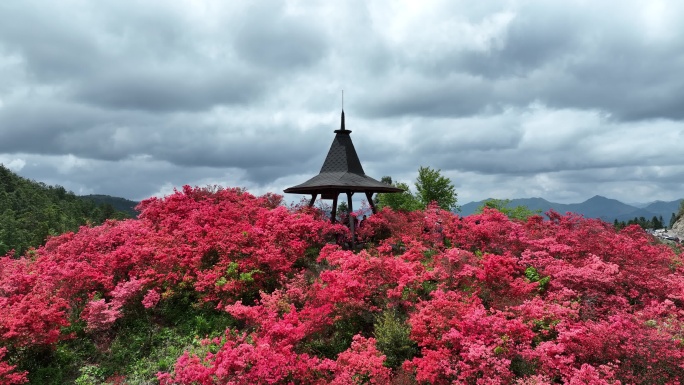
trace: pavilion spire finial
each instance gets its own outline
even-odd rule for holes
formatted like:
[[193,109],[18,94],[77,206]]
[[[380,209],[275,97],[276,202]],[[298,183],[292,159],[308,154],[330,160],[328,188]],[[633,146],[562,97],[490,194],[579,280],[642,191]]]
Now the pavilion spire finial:
[[350,130],[346,130],[345,124],[344,103],[344,92],[342,89],[342,103],[341,122],[340,129],[338,130],[333,131],[338,134],[350,134],[351,132]]
[[341,93],[341,108],[342,112],[341,117],[341,130],[343,131],[347,130],[345,128],[344,108],[344,91],[342,88]]

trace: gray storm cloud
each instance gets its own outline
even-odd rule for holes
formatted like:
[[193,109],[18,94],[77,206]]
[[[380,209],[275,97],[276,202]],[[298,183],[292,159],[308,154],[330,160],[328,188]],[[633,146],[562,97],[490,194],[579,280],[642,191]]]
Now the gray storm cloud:
[[184,184],[218,183],[245,186],[255,191],[278,190],[318,171],[339,121],[340,93],[344,88],[348,125],[367,172],[411,182],[420,166],[437,167],[454,180],[462,200],[541,195],[548,199],[579,199],[601,194],[630,201],[670,200],[680,198],[684,183],[679,145],[684,137],[684,79],[679,75],[684,59],[684,6],[674,2],[549,2],[537,1],[477,3],[463,1],[306,3],[182,1],[171,3],[159,1],[46,2],[9,0],[0,3],[0,162],[22,166],[19,174],[79,191],[109,194],[138,199]]

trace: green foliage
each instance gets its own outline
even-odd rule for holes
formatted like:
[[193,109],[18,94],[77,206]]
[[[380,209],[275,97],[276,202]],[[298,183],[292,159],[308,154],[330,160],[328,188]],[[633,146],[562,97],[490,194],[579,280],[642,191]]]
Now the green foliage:
[[655,229],[659,229],[664,227],[664,223],[663,222],[662,217],[659,217],[653,216],[651,220],[652,227]]
[[[615,228],[619,230],[627,226],[632,225],[637,225],[644,229],[657,229],[664,228],[665,224],[662,216],[658,217],[654,216],[649,220],[642,216],[640,217],[635,217],[627,222],[623,221],[619,221],[615,220],[613,224]],[[670,224],[671,228],[674,222],[671,217]]]
[[119,212],[124,213],[129,217],[136,217],[138,213],[135,209],[139,202],[132,201],[127,199],[118,197],[114,197],[107,195],[86,195],[79,198],[92,201],[97,205],[103,205],[107,210],[111,210],[115,212]]
[[337,210],[335,214],[336,218],[336,219],[342,223],[348,223],[348,219],[349,209],[348,205],[346,201],[340,201],[337,207]]
[[392,184],[395,187],[403,189],[404,191],[400,193],[386,193],[378,194],[376,203],[378,208],[389,207],[395,210],[414,211],[423,208],[420,202],[411,192],[407,183],[397,182]]
[[80,369],[81,375],[75,380],[74,385],[98,385],[102,383],[105,378],[105,374],[103,369],[96,365],[86,365]]
[[349,209],[347,203],[348,202],[342,201],[340,202],[339,203],[337,209],[337,214],[339,215],[343,213],[345,213],[345,214],[349,212]]
[[550,280],[550,276],[541,277],[538,272],[534,267],[530,266],[531,267],[526,268],[525,273],[526,278],[531,282],[538,282],[538,291],[543,292],[547,287]]
[[90,366],[99,360],[100,354],[94,341],[86,337],[84,330],[84,322],[72,324],[65,332],[72,332],[77,338],[60,342],[55,349],[43,346],[30,348],[21,350],[19,355],[20,369],[28,371],[30,384],[51,385],[58,385],[74,382],[76,378],[81,376],[85,373],[80,373],[80,369],[85,366]]
[[440,208],[449,211],[460,209],[457,205],[457,194],[451,180],[441,175],[441,170],[436,170],[426,167],[420,166],[418,177],[415,184],[417,192],[417,197],[423,207],[427,207],[432,201],[437,202]]
[[392,183],[391,177],[387,176],[382,178],[383,182],[404,190],[402,193],[382,193],[377,195],[375,202],[378,208],[389,207],[395,210],[410,211],[414,211],[426,208],[430,203],[435,202],[443,209],[448,211],[459,210],[457,203],[457,195],[450,179],[441,175],[441,170],[435,170],[428,167],[420,167],[418,177],[415,183],[417,193],[414,195],[410,190],[408,184],[401,182],[396,182]]
[[386,310],[378,316],[374,325],[374,333],[377,343],[377,347],[386,357],[385,365],[391,368],[397,368],[406,360],[410,360],[417,354],[418,348],[416,343],[410,339],[410,328],[402,318],[393,310]]
[[60,186],[49,186],[20,177],[0,164],[0,256],[7,254],[11,250],[15,250],[15,255],[22,255],[31,247],[38,247],[44,243],[47,237],[57,235],[71,231],[77,231],[80,226],[88,224],[94,225],[103,223],[107,219],[122,219],[130,217],[128,214],[115,210],[110,203],[101,203],[79,197]]
[[109,377],[117,375],[125,375],[127,384],[157,384],[156,375],[159,371],[171,371],[178,358],[188,347],[200,345],[200,339],[207,337],[211,338],[220,336],[227,328],[234,327],[236,323],[231,316],[208,305],[200,306],[196,304],[197,299],[183,294],[178,294],[161,304],[160,308],[153,311],[145,310],[141,306],[131,311],[127,317],[118,321],[115,330],[111,332],[91,334],[84,332],[84,322],[73,324],[69,330],[77,335],[77,339],[60,342],[54,350],[48,348],[36,349],[24,353],[21,370],[29,370],[30,384],[55,385],[70,383],[85,385],[102,384]]
[[529,217],[541,214],[541,210],[531,210],[525,206],[520,205],[513,207],[509,207],[511,200],[509,199],[487,199],[476,211],[476,213],[482,213],[485,207],[495,209],[500,212],[509,217],[509,219],[526,221]]
[[336,359],[339,354],[349,348],[352,342],[353,336],[361,331],[370,329],[372,325],[371,321],[363,315],[356,315],[354,316],[345,318],[335,321],[332,325],[317,333],[308,341],[303,344],[303,351],[319,357],[323,357],[331,359]]
[[536,366],[534,362],[525,359],[519,355],[515,355],[511,361],[510,368],[513,373],[517,376],[522,377],[526,377],[534,375],[536,371]]

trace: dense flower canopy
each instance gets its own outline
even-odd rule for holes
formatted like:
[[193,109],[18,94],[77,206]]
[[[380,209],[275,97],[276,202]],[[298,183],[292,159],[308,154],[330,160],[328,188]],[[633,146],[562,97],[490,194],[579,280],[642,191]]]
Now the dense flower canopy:
[[349,233],[342,225],[333,225],[315,210],[283,207],[277,195],[255,197],[239,189],[186,188],[167,197],[142,202],[140,219],[110,222],[50,239],[45,246],[19,257],[0,257],[0,383],[25,383],[27,374],[19,369],[22,349],[38,346],[53,347],[63,341],[116,332],[117,323],[146,313],[155,322],[164,322],[160,308],[181,296],[192,299],[193,306],[217,309],[232,321],[230,327],[187,348],[172,367],[155,375],[161,384],[399,384],[628,384],[678,384],[684,376],[684,273],[680,256],[633,225],[619,232],[602,221],[551,212],[522,221],[511,220],[494,209],[463,218],[434,206],[422,211],[400,212],[387,209],[369,217],[359,229],[360,252],[343,248]]

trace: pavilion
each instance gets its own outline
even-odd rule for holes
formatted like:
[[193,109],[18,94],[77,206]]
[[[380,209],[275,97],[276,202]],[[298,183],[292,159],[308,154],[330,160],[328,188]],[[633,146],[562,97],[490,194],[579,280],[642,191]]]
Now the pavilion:
[[[352,197],[354,193],[364,193],[374,214],[377,211],[372,198],[374,193],[399,193],[405,190],[384,183],[365,175],[362,166],[350,137],[352,131],[346,130],[344,111],[341,112],[341,129],[333,131],[336,134],[319,174],[301,184],[285,189],[284,193],[307,194],[313,195],[308,206],[312,207],[318,195],[323,199],[332,199],[333,203],[331,217],[331,221],[335,223],[338,198],[340,193],[346,193],[350,214],[353,210]],[[354,239],[354,221],[349,220],[352,239]]]

